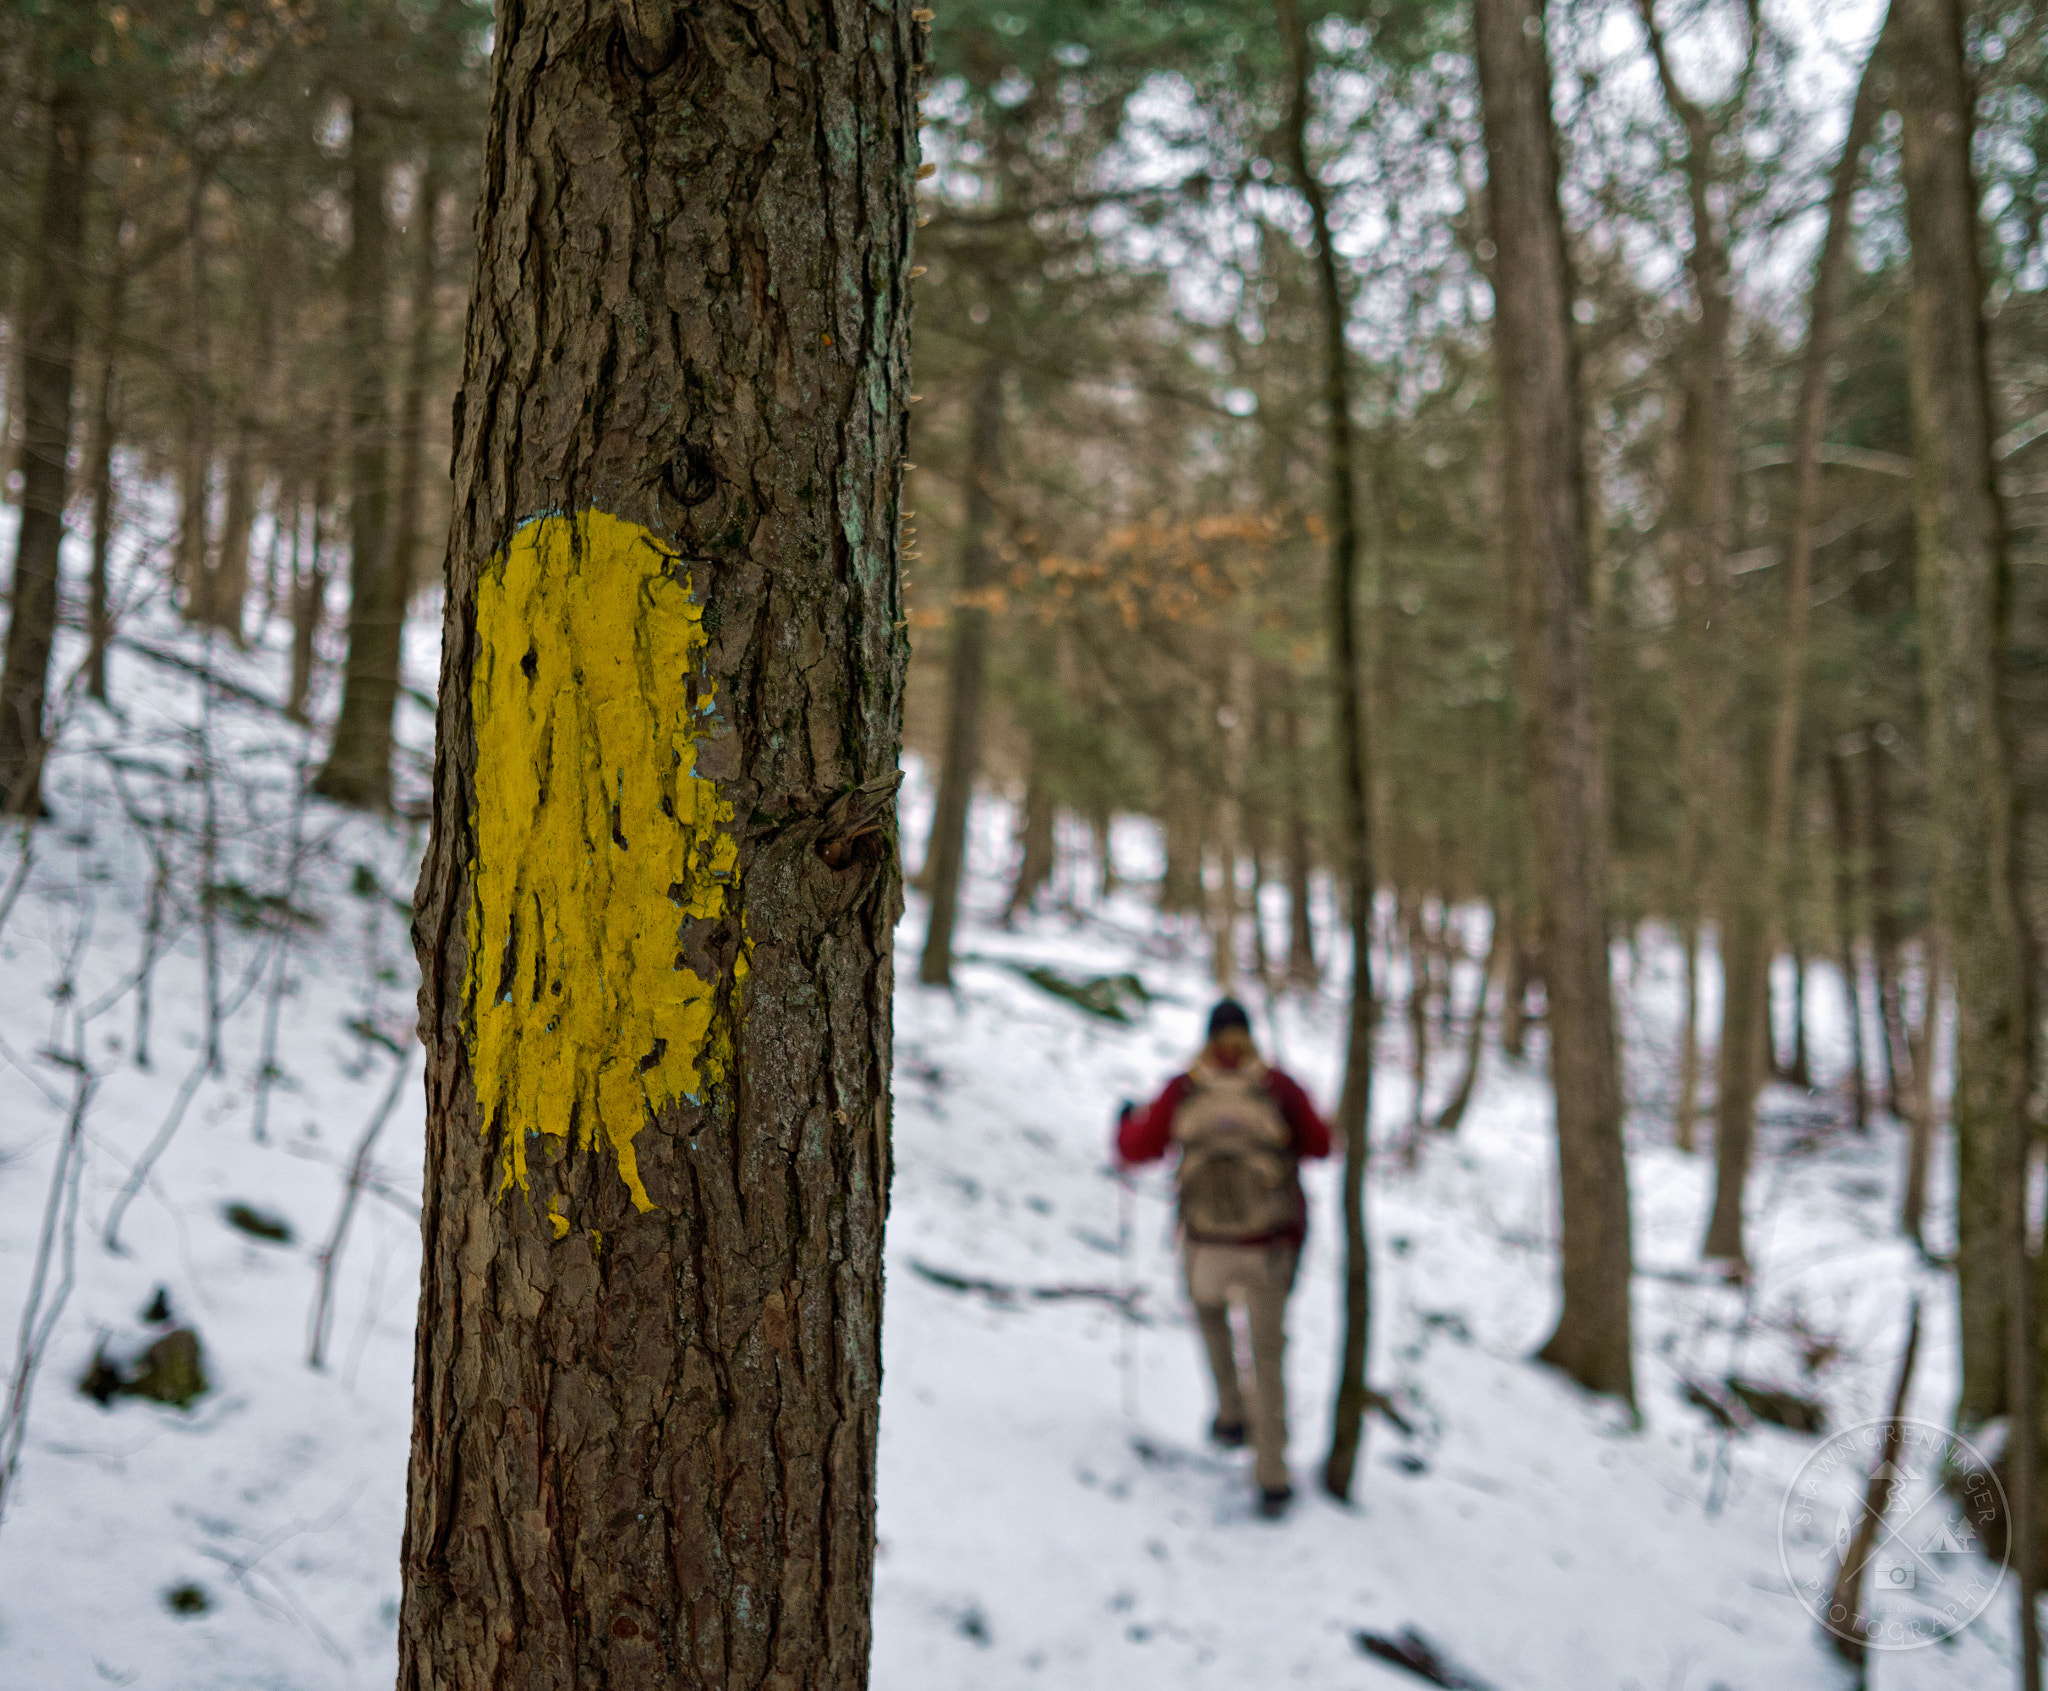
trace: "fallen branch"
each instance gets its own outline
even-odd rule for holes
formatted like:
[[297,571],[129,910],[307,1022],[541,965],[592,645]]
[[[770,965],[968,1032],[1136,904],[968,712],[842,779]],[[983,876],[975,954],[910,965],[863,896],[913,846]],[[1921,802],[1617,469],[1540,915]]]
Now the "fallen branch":
[[1489,1685],[1463,1668],[1453,1665],[1417,1630],[1411,1627],[1391,1638],[1362,1629],[1353,1632],[1353,1643],[1363,1654],[1402,1668],[1430,1684],[1448,1691],[1492,1691]]
[[981,1277],[962,1275],[912,1259],[910,1268],[931,1283],[952,1291],[979,1293],[1005,1308],[1026,1299],[1044,1302],[1075,1300],[1098,1301],[1119,1309],[1129,1321],[1145,1322],[1147,1318],[1138,1307],[1143,1290],[1135,1286],[1127,1290],[1105,1285],[1067,1283],[1033,1286],[1018,1285]]

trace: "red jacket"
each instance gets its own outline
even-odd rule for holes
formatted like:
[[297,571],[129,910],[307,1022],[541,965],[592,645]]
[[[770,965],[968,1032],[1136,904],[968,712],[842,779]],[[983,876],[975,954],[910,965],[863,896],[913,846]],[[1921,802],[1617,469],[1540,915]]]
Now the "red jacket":
[[[1120,1118],[1116,1142],[1117,1157],[1125,1166],[1160,1159],[1171,1145],[1173,1117],[1192,1090],[1192,1082],[1186,1073],[1176,1076],[1153,1103],[1141,1109],[1130,1109]],[[1267,1067],[1265,1084],[1293,1135],[1293,1154],[1299,1158],[1321,1158],[1331,1153],[1330,1129],[1298,1083],[1275,1067]],[[1290,1228],[1286,1236],[1299,1245],[1302,1231]]]

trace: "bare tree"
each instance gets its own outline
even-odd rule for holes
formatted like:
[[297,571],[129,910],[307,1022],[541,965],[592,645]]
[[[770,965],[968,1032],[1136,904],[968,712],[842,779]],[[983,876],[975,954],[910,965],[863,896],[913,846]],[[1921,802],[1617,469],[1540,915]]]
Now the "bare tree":
[[1608,960],[1606,800],[1592,683],[1592,620],[1582,426],[1569,275],[1558,196],[1558,168],[1541,0],[1474,0],[1475,36],[1487,152],[1489,233],[1494,246],[1494,344],[1505,438],[1505,516],[1516,598],[1517,670],[1559,1148],[1563,1309],[1540,1356],[1595,1391],[1634,1401],[1630,1316],[1631,1230]]

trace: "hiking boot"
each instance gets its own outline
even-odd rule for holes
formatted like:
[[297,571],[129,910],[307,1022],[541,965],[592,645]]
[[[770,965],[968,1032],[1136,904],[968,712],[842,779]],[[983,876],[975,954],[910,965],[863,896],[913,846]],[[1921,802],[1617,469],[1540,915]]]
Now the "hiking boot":
[[1244,1422],[1225,1422],[1219,1418],[1211,1423],[1210,1438],[1219,1447],[1229,1449],[1243,1448],[1247,1442],[1247,1430]]
[[1277,1519],[1284,1515],[1294,1496],[1292,1486],[1261,1488],[1256,1510],[1262,1518],[1270,1520]]

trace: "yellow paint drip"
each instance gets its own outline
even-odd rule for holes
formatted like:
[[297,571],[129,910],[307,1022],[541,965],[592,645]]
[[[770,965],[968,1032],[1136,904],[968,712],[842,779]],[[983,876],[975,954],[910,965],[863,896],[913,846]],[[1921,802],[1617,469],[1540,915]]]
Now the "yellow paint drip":
[[[696,744],[715,692],[703,669],[703,618],[672,555],[642,527],[596,512],[533,521],[482,574],[476,601],[477,653],[470,687],[476,734],[473,894],[468,920],[473,1070],[484,1128],[502,1127],[501,1190],[529,1187],[529,1141],[542,1134],[558,1154],[574,1132],[580,1149],[609,1144],[636,1208],[653,1209],[638,1171],[633,1142],[651,1114],[721,1078],[731,1059],[730,1033],[719,1017],[718,985],[683,965],[678,935],[689,920],[719,918],[733,908],[738,846],[727,828],[734,812],[713,781],[695,774]],[[570,1231],[557,1196],[548,1207],[557,1238]]]

